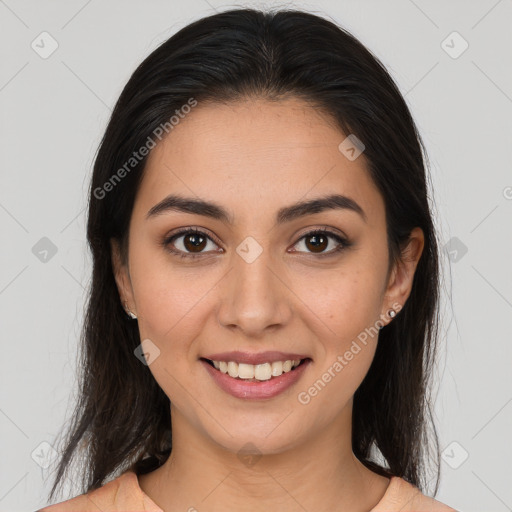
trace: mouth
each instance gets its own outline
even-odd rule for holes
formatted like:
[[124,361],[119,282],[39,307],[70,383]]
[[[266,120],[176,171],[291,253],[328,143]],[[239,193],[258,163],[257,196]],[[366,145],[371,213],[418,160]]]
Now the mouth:
[[254,365],[243,363],[239,363],[232,361],[218,361],[205,358],[199,358],[203,361],[219,372],[239,381],[250,382],[263,382],[276,379],[289,372],[295,372],[300,367],[311,361],[310,358],[299,359],[268,362]]
[[310,364],[312,364],[312,359],[308,357],[297,359],[286,359],[282,361],[262,362],[258,364],[237,363],[233,361],[224,361],[200,357],[199,361],[219,389],[228,394],[238,399],[249,400],[265,400],[273,398],[291,389],[300,380]]

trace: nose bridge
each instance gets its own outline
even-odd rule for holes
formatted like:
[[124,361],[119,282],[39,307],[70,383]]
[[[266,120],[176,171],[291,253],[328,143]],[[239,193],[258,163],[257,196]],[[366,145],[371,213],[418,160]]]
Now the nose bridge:
[[268,327],[282,324],[287,320],[289,313],[289,308],[287,304],[288,296],[285,290],[285,286],[277,276],[278,270],[273,268],[270,250],[249,237],[237,247],[236,253],[233,253],[232,271],[228,273],[224,299],[219,312],[219,322],[224,326],[237,327],[248,335],[257,336],[262,333]]

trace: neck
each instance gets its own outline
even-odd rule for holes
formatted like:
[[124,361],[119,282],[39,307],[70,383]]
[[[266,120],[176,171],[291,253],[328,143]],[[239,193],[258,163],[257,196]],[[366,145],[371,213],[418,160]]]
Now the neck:
[[366,512],[375,506],[385,493],[389,480],[372,472],[357,460],[351,449],[350,414],[330,424],[325,432],[319,432],[307,442],[296,445],[279,453],[259,453],[244,455],[244,452],[233,453],[193,429],[177,411],[172,410],[173,449],[169,458],[161,467],[151,473],[139,476],[139,483],[143,491],[163,510],[191,510],[215,512],[230,510],[258,512],[278,508],[285,511],[337,511]]

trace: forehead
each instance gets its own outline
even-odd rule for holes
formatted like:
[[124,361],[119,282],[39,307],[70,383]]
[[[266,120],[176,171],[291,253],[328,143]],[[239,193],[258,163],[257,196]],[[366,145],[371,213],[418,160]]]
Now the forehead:
[[238,208],[243,217],[243,209],[253,214],[264,206],[274,211],[284,204],[337,192],[354,198],[370,216],[382,213],[384,207],[382,199],[368,172],[364,153],[354,160],[349,160],[337,147],[346,137],[330,117],[300,99],[291,98],[279,101],[252,99],[225,104],[215,103],[200,103],[179,121],[170,132],[149,154],[135,207],[148,209],[168,194],[173,193],[212,199],[221,204],[227,205],[234,211]]

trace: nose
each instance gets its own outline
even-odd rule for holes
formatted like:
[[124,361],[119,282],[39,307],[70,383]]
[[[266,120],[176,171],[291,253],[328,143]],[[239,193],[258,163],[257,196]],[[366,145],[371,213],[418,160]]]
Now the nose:
[[268,249],[264,249],[262,253],[250,264],[236,253],[233,256],[233,269],[226,275],[221,288],[222,299],[218,312],[218,320],[221,325],[232,330],[239,330],[245,337],[258,338],[264,337],[268,331],[284,327],[289,321],[291,317],[291,306],[290,301],[293,294],[284,281],[282,274],[268,256]]

